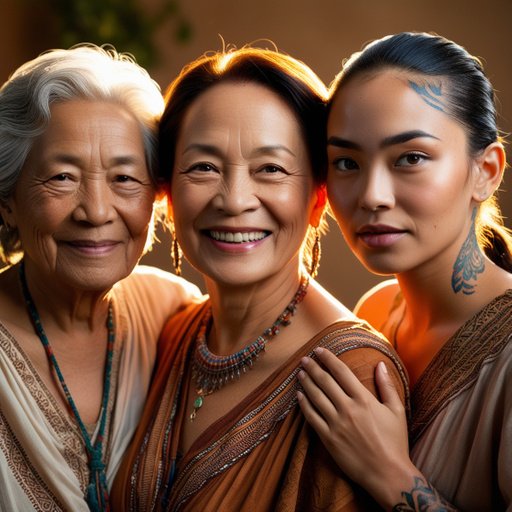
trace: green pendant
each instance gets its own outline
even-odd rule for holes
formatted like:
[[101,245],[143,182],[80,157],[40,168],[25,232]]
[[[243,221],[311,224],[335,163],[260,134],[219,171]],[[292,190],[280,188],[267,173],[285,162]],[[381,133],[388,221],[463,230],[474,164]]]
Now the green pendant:
[[193,406],[193,410],[191,414],[190,415],[190,421],[192,421],[195,419],[197,412],[202,406],[204,402],[204,400],[203,396],[199,395],[194,401]]

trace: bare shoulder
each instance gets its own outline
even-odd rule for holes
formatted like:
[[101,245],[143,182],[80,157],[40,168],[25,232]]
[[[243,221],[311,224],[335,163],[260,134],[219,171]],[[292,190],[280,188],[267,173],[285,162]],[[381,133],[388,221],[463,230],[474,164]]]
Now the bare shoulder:
[[356,316],[343,304],[315,280],[311,280],[310,282],[308,294],[310,299],[307,303],[307,308],[313,308],[316,310],[312,314],[317,317],[322,319],[325,326],[341,320],[356,320]]
[[382,326],[389,317],[389,313],[393,306],[400,291],[398,283],[396,279],[391,279],[380,283],[365,293],[359,300],[354,309],[354,313],[360,318],[365,320],[377,330],[381,330]]

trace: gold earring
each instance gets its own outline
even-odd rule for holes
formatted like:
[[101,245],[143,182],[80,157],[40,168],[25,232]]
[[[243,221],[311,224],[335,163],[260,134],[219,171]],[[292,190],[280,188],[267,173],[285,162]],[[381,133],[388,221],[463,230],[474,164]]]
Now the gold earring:
[[172,229],[172,249],[171,247],[173,265],[175,272],[176,276],[181,276],[181,264],[182,252],[177,239],[175,229]]
[[321,246],[319,233],[317,228],[315,226],[315,240],[312,248],[311,257],[311,261],[309,273],[312,278],[316,277],[318,270],[321,254]]

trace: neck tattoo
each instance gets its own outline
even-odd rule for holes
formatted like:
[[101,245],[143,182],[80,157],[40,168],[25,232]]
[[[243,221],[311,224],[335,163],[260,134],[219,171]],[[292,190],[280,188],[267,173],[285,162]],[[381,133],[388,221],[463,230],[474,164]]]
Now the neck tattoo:
[[23,260],[19,268],[19,278],[27,309],[32,321],[35,330],[45,350],[49,362],[57,376],[69,407],[80,430],[87,454],[90,474],[85,499],[91,512],[103,512],[110,511],[108,488],[106,478],[103,448],[107,421],[110,390],[112,364],[115,338],[112,303],[110,302],[108,307],[107,328],[108,333],[107,344],[107,358],[105,372],[99,430],[94,444],[81,418],[75,403],[67,386],[49,341],[43,328],[40,317],[27,285]]
[[469,234],[464,242],[453,267],[452,276],[452,288],[455,293],[461,292],[466,295],[470,295],[475,292],[476,284],[471,284],[470,281],[476,281],[478,277],[485,269],[485,260],[477,241],[476,232],[476,215],[477,209],[474,207],[472,215],[472,223]]
[[280,328],[289,325],[296,312],[297,306],[305,298],[310,278],[303,276],[298,289],[293,298],[273,324],[269,327],[254,341],[235,354],[224,356],[218,356],[210,352],[207,346],[206,337],[213,324],[211,308],[205,313],[198,331],[192,367],[192,377],[195,383],[197,397],[194,402],[192,412],[189,417],[192,422],[195,418],[198,411],[203,405],[206,396],[220,389],[230,382],[241,377],[247,370],[252,368],[260,353],[265,351],[267,343],[280,333]]

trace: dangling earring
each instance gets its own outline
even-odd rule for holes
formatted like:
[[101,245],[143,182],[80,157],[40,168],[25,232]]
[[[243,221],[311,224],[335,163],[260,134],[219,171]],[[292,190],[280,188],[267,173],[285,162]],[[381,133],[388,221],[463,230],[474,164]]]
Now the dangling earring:
[[173,266],[175,270],[175,274],[180,277],[181,273],[181,264],[182,252],[177,239],[176,234],[174,227],[172,229],[172,248],[171,246]]
[[315,240],[312,248],[311,255],[311,260],[309,272],[311,277],[313,278],[317,275],[321,254],[321,247],[320,238],[317,227],[314,227],[315,235]]

